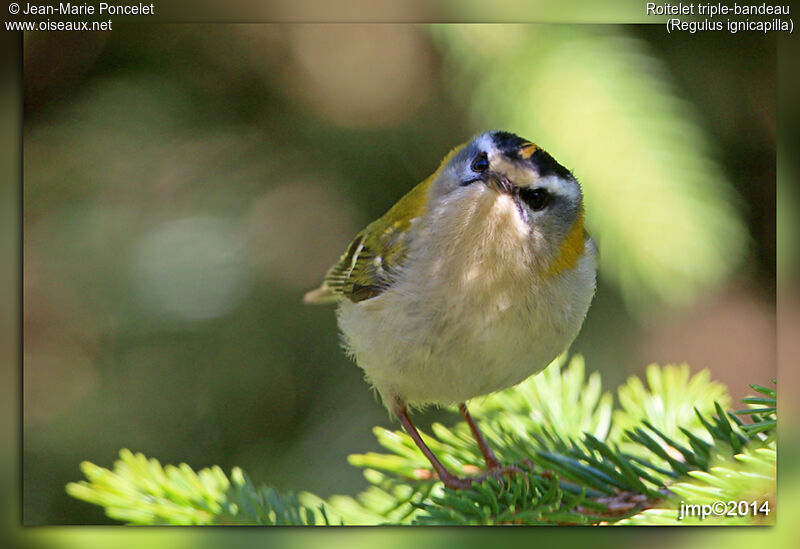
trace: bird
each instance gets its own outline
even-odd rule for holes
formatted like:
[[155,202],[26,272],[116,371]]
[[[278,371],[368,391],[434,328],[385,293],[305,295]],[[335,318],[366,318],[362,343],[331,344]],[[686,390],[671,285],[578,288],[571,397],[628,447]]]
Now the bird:
[[[469,488],[476,480],[520,471],[514,465],[502,466],[466,408],[468,400],[513,386],[542,370],[569,347],[579,332],[596,290],[597,246],[584,227],[585,215],[582,189],[576,177],[541,147],[508,131],[485,131],[450,151],[433,174],[410,190],[382,216],[358,233],[335,265],[329,269],[321,285],[303,296],[306,304],[336,303],[338,324],[344,348],[427,459],[440,480],[450,489]],[[487,473],[480,477],[462,477],[447,469],[427,446],[410,418],[409,411],[432,406],[458,406],[484,458]]]

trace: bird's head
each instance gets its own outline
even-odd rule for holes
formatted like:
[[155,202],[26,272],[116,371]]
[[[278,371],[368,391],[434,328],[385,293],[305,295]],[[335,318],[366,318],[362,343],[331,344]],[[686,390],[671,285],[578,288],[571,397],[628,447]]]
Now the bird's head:
[[513,227],[521,241],[528,244],[532,253],[539,256],[543,274],[552,275],[574,265],[584,250],[583,203],[580,185],[570,171],[560,164],[547,152],[533,143],[508,132],[490,131],[478,135],[469,142],[454,150],[444,161],[431,182],[429,199],[432,213],[437,211],[444,217],[455,217],[461,225],[476,224],[485,231],[498,231],[498,224],[486,221],[501,214],[506,227]]

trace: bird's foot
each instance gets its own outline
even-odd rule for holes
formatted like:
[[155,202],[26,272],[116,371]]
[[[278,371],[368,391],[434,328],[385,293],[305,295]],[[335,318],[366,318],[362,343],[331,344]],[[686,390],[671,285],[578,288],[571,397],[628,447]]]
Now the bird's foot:
[[494,468],[488,470],[487,477],[495,478],[500,484],[502,492],[505,488],[505,484],[503,477],[509,476],[517,474],[521,475],[525,482],[529,485],[528,477],[525,471],[521,468],[515,465],[511,465],[507,466],[501,466]]
[[481,477],[459,477],[455,475],[450,474],[446,475],[439,475],[439,477],[447,488],[454,490],[468,489],[472,487],[473,483],[481,481]]
[[527,477],[525,471],[516,465],[504,466],[498,464],[494,467],[489,468],[485,474],[472,477],[459,477],[450,473],[438,476],[447,488],[455,490],[472,488],[473,483],[480,483],[490,478],[496,479],[500,483],[501,491],[505,489],[504,477],[516,474],[522,474],[527,482]]

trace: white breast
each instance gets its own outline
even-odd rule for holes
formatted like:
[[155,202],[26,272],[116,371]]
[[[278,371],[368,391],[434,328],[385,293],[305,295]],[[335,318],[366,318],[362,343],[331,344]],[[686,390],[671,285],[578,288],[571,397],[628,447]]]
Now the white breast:
[[454,210],[458,215],[447,215],[446,204],[440,212],[430,212],[437,220],[424,226],[437,227],[416,236],[404,268],[396,283],[382,295],[359,303],[343,300],[337,313],[347,349],[390,408],[396,403],[449,405],[517,384],[546,366],[569,345],[578,333],[594,293],[595,283],[594,246],[590,241],[576,268],[545,280],[536,275],[536,258],[531,255],[528,227],[520,220],[511,197],[491,193],[472,202],[470,208]]

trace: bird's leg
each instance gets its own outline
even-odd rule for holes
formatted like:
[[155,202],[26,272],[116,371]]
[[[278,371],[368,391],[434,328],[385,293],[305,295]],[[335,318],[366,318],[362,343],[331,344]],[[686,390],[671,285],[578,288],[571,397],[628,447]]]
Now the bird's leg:
[[459,406],[459,411],[467,423],[471,431],[473,436],[476,440],[486,463],[487,469],[489,472],[502,468],[496,457],[483,436],[477,425],[469,413],[465,403],[461,403]]
[[394,413],[400,421],[406,431],[432,465],[439,478],[448,488],[455,489],[469,488],[475,479],[465,478],[460,478],[448,471],[423,441],[418,431],[409,418],[405,405],[400,405]]
[[[459,411],[464,418],[478,444],[487,466],[487,476],[499,479],[502,485],[501,477],[510,474],[525,474],[523,470],[516,465],[502,466],[496,457],[480,431],[477,425],[469,413],[465,403],[459,404]],[[532,472],[532,467],[529,466]]]

